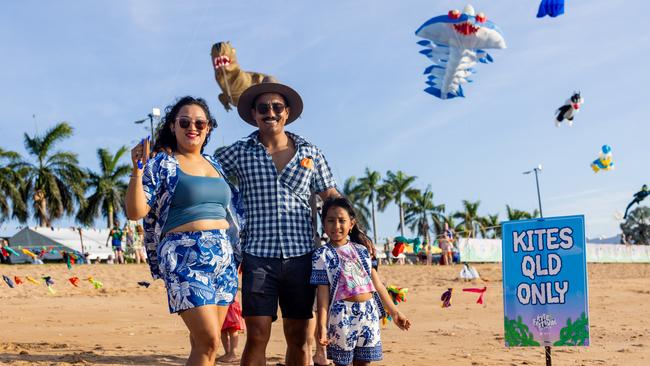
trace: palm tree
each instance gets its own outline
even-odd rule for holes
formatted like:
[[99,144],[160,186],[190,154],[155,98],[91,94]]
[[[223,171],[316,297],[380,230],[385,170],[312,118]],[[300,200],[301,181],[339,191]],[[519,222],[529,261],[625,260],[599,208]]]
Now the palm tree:
[[[24,160],[20,163],[20,172],[23,176],[23,184],[20,189],[24,202],[32,201],[34,218],[38,221],[39,226],[50,226],[51,221],[60,218],[65,214],[73,214],[75,203],[83,204],[84,182],[85,174],[78,166],[77,155],[71,152],[63,151],[53,151],[56,144],[72,135],[73,131],[72,127],[65,122],[61,122],[50,129],[43,135],[31,137],[24,133],[24,141],[27,152],[34,158],[35,162]],[[26,214],[22,222],[26,221]]]
[[394,172],[388,171],[383,183],[378,190],[379,202],[379,210],[383,212],[389,203],[392,201],[398,205],[400,218],[399,225],[401,235],[404,236],[404,206],[403,201],[407,193],[407,192],[415,190],[411,186],[417,177],[415,176],[408,176],[401,171]]
[[359,190],[357,180],[355,177],[349,177],[344,183],[343,191],[343,195],[349,200],[356,213],[357,219],[358,224],[363,228],[368,228],[368,218],[370,214],[369,210],[365,204],[365,201],[361,194],[359,194]]
[[498,213],[493,215],[488,215],[484,217],[480,218],[481,223],[481,227],[480,229],[482,237],[490,239],[496,239],[501,237],[501,229],[500,222]]
[[13,217],[26,219],[26,206],[21,196],[19,189],[22,183],[22,177],[18,173],[17,169],[20,163],[20,154],[0,148],[0,223],[9,217],[10,207],[12,212]]
[[539,217],[539,211],[535,208],[532,213],[525,211],[511,208],[509,205],[506,205],[506,210],[507,216],[509,221],[529,219]]
[[77,215],[77,220],[85,225],[92,225],[100,209],[103,217],[107,218],[107,228],[112,228],[116,216],[123,211],[125,193],[128,185],[122,179],[129,175],[130,170],[130,166],[127,164],[118,165],[120,160],[128,150],[126,146],[122,146],[113,156],[107,149],[101,148],[97,150],[97,154],[99,161],[100,171],[97,173],[88,170],[87,188],[92,189],[93,193],[87,198],[85,203],[80,209]]
[[429,222],[429,217],[439,216],[444,212],[445,208],[444,204],[440,205],[435,205],[433,201],[433,193],[429,185],[424,192],[417,190],[412,190],[407,193],[407,197],[410,201],[405,204],[405,224],[408,225],[411,231],[416,231],[418,235],[423,237],[426,243],[431,243],[430,233],[431,229]]
[[376,203],[377,193],[379,189],[381,177],[379,172],[375,171],[372,171],[366,166],[364,177],[360,178],[357,187],[358,194],[370,204],[371,208],[372,230],[374,243],[378,242],[376,226]]
[[462,231],[470,238],[474,238],[476,235],[476,227],[482,227],[480,218],[477,212],[481,201],[471,202],[467,200],[462,200],[463,207],[463,211],[457,212],[452,216],[461,220]]

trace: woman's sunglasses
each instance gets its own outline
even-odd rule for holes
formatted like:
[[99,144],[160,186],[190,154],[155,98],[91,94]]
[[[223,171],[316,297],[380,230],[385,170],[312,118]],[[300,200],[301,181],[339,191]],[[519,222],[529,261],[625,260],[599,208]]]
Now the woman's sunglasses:
[[207,121],[198,119],[193,121],[189,118],[186,118],[182,117],[177,119],[178,124],[181,128],[186,129],[190,126],[191,123],[195,123],[194,124],[197,130],[203,130],[207,127],[209,123]]
[[272,109],[275,114],[279,114],[283,113],[286,107],[283,103],[275,102],[277,103],[261,103],[257,104],[255,108],[258,113],[263,115],[266,114]]

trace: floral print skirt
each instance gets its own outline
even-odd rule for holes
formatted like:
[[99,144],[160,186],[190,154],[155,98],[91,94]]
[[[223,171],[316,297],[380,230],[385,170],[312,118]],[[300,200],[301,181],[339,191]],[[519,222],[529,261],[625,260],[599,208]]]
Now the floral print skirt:
[[352,302],[341,300],[334,301],[330,307],[328,323],[328,338],[330,342],[327,348],[327,358],[333,360],[336,365],[351,365],[353,360],[364,361],[378,361],[382,359],[382,346],[380,338],[379,311],[374,298],[363,302]]
[[228,306],[234,300],[238,286],[237,270],[234,259],[232,248],[225,229],[188,232],[172,232],[165,235],[158,247],[159,268],[166,285],[169,304],[170,313],[175,313],[192,308],[204,305]]

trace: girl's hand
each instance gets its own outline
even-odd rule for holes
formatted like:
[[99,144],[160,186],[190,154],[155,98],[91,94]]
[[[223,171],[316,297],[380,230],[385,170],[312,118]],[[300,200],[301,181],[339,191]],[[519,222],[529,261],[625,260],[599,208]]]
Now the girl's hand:
[[396,312],[396,313],[392,315],[393,321],[399,328],[403,330],[407,330],[409,329],[411,324],[404,314],[399,311]]
[[318,341],[321,346],[327,346],[329,343],[329,341],[327,337],[327,328],[325,327],[318,327],[317,331]]
[[141,171],[146,164],[149,157],[150,148],[150,144],[149,137],[145,138],[147,139],[142,139],[140,143],[135,146],[131,151],[131,156],[134,170]]

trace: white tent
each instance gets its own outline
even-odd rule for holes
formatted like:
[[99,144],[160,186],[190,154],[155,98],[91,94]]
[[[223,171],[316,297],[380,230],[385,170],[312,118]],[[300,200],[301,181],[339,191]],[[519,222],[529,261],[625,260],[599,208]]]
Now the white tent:
[[[106,243],[109,233],[108,229],[101,230],[91,229],[82,229],[81,236],[78,230],[73,228],[55,228],[27,227],[17,233],[9,239],[10,246],[13,248],[20,246],[26,248],[38,248],[54,246],[56,249],[73,251],[79,254],[88,253],[90,259],[94,260],[97,258],[104,260],[113,253],[110,243]],[[58,255],[46,254],[45,259],[55,260],[61,258],[60,254]]]

